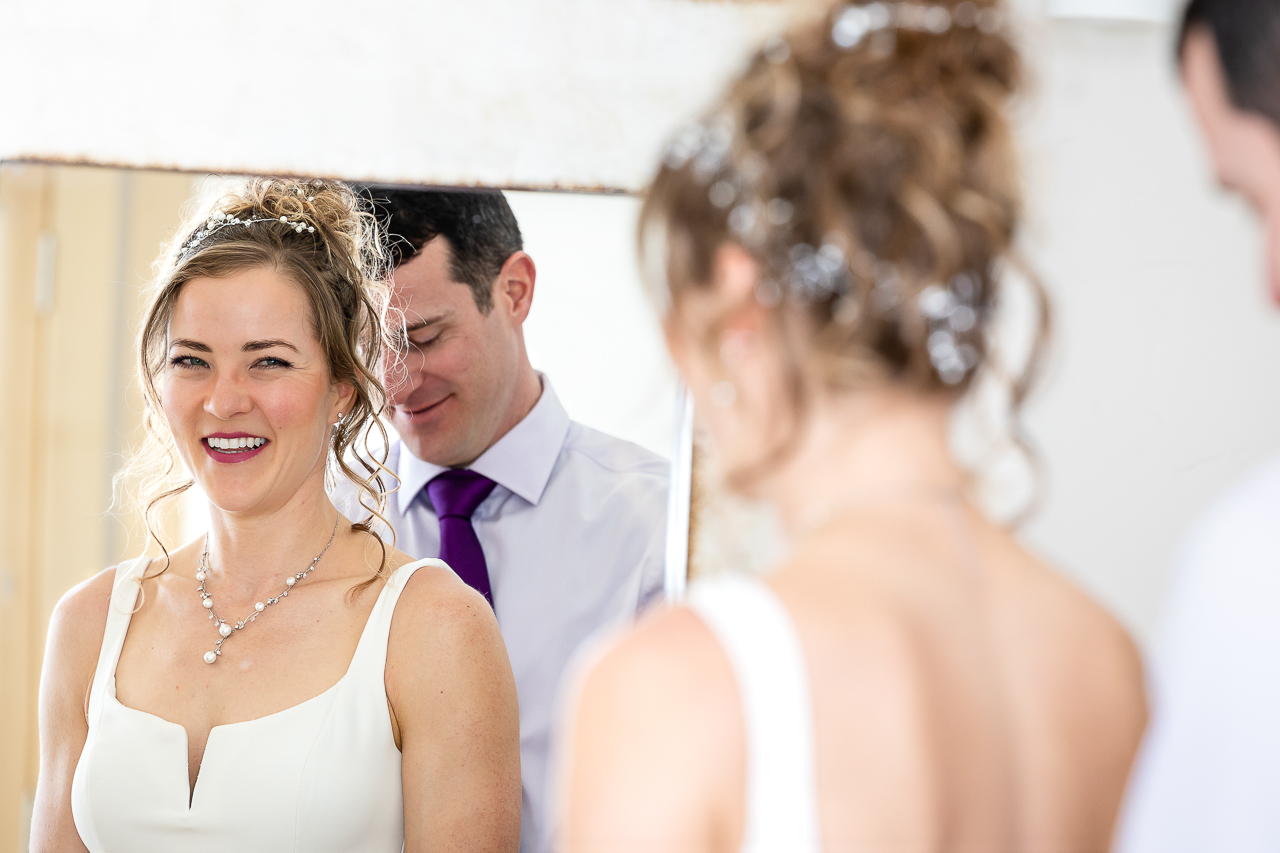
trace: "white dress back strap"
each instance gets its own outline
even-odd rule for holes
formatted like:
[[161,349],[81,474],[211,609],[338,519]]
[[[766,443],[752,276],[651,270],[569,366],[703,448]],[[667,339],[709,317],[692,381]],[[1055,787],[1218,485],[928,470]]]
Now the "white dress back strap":
[[753,577],[726,575],[698,581],[690,587],[687,603],[713,633],[728,658],[738,686],[746,732],[746,807],[742,853],[820,853],[821,841],[817,802],[812,709],[807,666],[793,623],[782,604],[767,586]]

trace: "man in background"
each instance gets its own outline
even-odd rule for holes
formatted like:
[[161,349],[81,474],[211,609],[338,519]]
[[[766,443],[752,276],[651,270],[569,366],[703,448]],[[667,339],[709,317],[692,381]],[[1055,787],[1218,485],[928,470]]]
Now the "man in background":
[[[1257,853],[1280,850],[1280,604],[1280,461],[1279,457],[1255,471],[1199,520],[1181,551],[1162,635],[1151,660],[1152,720],[1131,781],[1117,839],[1119,853]],[[1280,305],[1280,0],[1194,0],[1186,8],[1177,49],[1183,77],[1222,187],[1243,197],[1265,226],[1271,296]],[[1248,365],[1239,365],[1240,381],[1248,381]],[[1208,299],[1217,282],[1205,281]],[[1259,393],[1280,393],[1280,389],[1259,389]]]
[[[415,557],[440,557],[493,605],[511,660],[519,697],[523,792],[522,852],[537,853],[544,848],[547,762],[557,694],[565,666],[582,640],[605,625],[630,618],[662,592],[668,463],[641,447],[572,422],[547,379],[530,365],[522,330],[535,293],[536,267],[523,248],[519,226],[503,194],[495,191],[418,191],[367,186],[365,191],[389,234],[393,256],[392,303],[404,313],[401,361],[388,369],[389,420],[399,438],[391,445],[387,466],[399,478],[399,490],[389,498],[388,518],[396,530],[398,548]],[[346,495],[352,518],[365,517]]]

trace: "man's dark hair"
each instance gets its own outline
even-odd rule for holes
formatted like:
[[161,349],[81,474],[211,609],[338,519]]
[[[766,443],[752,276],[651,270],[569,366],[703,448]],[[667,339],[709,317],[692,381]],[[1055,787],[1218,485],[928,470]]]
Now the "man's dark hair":
[[524,247],[518,223],[504,195],[496,190],[418,190],[365,184],[358,189],[370,203],[385,233],[393,266],[398,267],[420,252],[427,243],[438,237],[444,238],[449,248],[451,261],[450,276],[456,282],[468,285],[478,309],[487,315],[493,308],[492,285],[506,260]]
[[1202,28],[1210,33],[1216,45],[1231,101],[1239,109],[1261,115],[1280,128],[1280,0],[1192,0],[1185,8],[1177,42],[1178,57],[1181,61],[1188,35]]

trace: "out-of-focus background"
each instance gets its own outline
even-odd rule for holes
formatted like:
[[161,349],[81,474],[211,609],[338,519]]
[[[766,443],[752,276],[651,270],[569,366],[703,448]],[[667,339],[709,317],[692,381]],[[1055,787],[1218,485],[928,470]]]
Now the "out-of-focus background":
[[[294,151],[315,175],[636,191],[677,122],[695,112],[748,48],[791,13],[783,3],[702,4],[681,0],[537,0],[438,5],[439,17],[395,3],[223,3],[201,7],[208,26],[174,30],[175,6],[134,0],[121,8],[71,0],[0,0],[0,116],[22,115],[30,127],[0,126],[0,155],[41,154],[187,168],[185,173],[10,162],[0,167],[0,462],[0,853],[24,848],[37,770],[35,700],[48,614],[65,589],[146,545],[137,523],[110,508],[110,477],[136,434],[140,400],[132,380],[132,340],[150,265],[188,200],[218,184],[197,172],[238,162],[287,171]],[[1026,540],[1117,614],[1145,646],[1156,632],[1171,559],[1182,529],[1213,496],[1280,445],[1280,314],[1267,302],[1261,278],[1259,234],[1247,211],[1217,190],[1173,68],[1173,3],[1166,0],[1017,0],[1031,84],[1018,108],[1030,209],[1022,242],[1054,299],[1056,334],[1052,363],[1026,415],[1046,466],[1047,501],[1023,530]],[[638,202],[634,195],[524,192],[509,196],[540,272],[528,333],[530,352],[576,418],[670,455],[674,434],[674,379],[636,280],[632,233]],[[383,58],[368,77],[395,94],[372,99],[396,107],[372,114],[350,99],[326,100],[326,63],[339,47]],[[256,30],[286,34],[265,41],[261,74],[242,76],[225,92],[216,58]],[[433,84],[389,73],[399,51],[416,39],[435,54]],[[194,135],[191,144],[164,160],[166,140],[131,123],[171,115]],[[175,538],[199,532],[199,511],[174,507],[165,528]],[[348,23],[341,39],[320,37],[306,27],[309,16]],[[89,50],[103,33],[134,48]]]

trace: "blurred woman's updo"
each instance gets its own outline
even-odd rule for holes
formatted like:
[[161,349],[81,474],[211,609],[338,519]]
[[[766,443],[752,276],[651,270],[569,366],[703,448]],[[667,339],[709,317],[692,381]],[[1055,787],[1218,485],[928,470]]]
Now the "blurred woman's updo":
[[[355,391],[350,408],[333,428],[328,477],[345,476],[355,485],[370,516],[354,526],[367,531],[373,516],[382,517],[387,495],[376,454],[348,453],[361,437],[368,441],[371,429],[381,434],[380,448],[389,446],[380,417],[387,398],[376,365],[392,341],[386,337],[386,250],[373,214],[352,190],[340,182],[254,178],[207,209],[196,211],[179,230],[174,249],[162,255],[148,309],[139,337],[139,371],[145,402],[146,441],[125,473],[135,487],[154,538],[153,513],[159,503],[194,485],[181,464],[163,412],[157,377],[167,368],[168,326],[185,283],[197,278],[219,279],[255,268],[274,269],[302,291],[309,305],[313,329],[325,355],[332,381],[349,383]],[[387,551],[385,543],[381,570],[385,570]]]
[[639,233],[647,283],[664,310],[679,312],[683,294],[709,285],[716,248],[725,243],[738,243],[754,256],[762,271],[756,299],[776,313],[796,370],[827,388],[852,388],[883,380],[923,391],[963,393],[986,360],[999,260],[1009,252],[1022,207],[1018,169],[1006,106],[1020,85],[1021,62],[1006,33],[1005,12],[992,0],[958,2],[837,5],[821,19],[761,48],[705,121],[683,130],[672,143],[645,199]]

